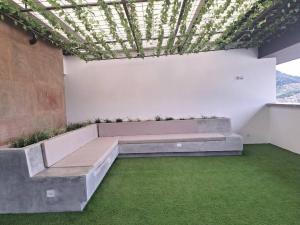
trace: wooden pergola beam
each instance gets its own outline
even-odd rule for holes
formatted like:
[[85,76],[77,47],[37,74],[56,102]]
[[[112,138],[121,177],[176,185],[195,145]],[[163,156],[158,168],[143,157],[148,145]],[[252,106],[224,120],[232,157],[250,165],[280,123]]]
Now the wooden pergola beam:
[[[259,22],[260,21],[269,15],[273,10],[277,10],[279,5],[281,4],[273,4],[272,6],[264,11],[256,18],[255,19],[252,24],[252,28],[254,28]],[[246,32],[241,32],[236,34],[235,33],[233,40],[233,42],[239,40],[245,33]]]
[[203,6],[205,5],[206,0],[200,0],[195,12],[191,21],[188,27],[186,32],[189,33],[193,28],[196,24],[195,23]]
[[[78,33],[73,30],[65,23],[58,17],[54,14],[52,12],[48,11],[47,14],[51,15],[57,22],[58,20],[58,22],[65,31],[66,32],[70,33],[80,42],[85,42],[85,41]],[[44,7],[44,5],[38,0],[34,0],[35,4],[39,6],[40,7]],[[41,21],[40,18],[39,21]]]
[[[115,41],[107,41],[106,43],[110,44],[117,43],[119,42]],[[160,38],[156,37],[153,37],[149,40],[157,40]],[[217,32],[214,32],[214,34],[218,34],[223,33],[219,31],[215,31]],[[167,39],[171,37],[169,36],[164,36],[163,39]],[[140,39],[143,41],[147,41],[149,39],[144,38]],[[177,35],[176,38],[182,37],[182,35]],[[123,42],[128,42],[128,40],[126,39],[124,39]],[[200,35],[198,34],[193,35],[196,37],[197,37]],[[247,32],[248,32],[248,30],[244,31]]]
[[[76,7],[84,8],[85,7],[96,7],[100,5],[96,2],[94,3],[89,3],[73,5],[61,5],[57,7],[53,6],[47,7],[43,6],[43,9],[46,11],[58,10],[63,9],[72,9]],[[119,4],[123,4],[123,0],[119,1],[107,1],[106,4],[109,5]],[[143,3],[149,1],[147,0],[135,0],[134,3]],[[29,12],[33,11],[33,10],[29,8],[27,9],[23,9],[22,12]],[[164,1],[162,0],[154,0],[157,1]],[[129,1],[125,0],[126,3]]]
[[[110,60],[123,59],[127,59],[127,57],[125,56],[118,56],[118,57],[110,59],[101,59],[104,60]],[[151,57],[153,57],[157,55],[155,54],[145,54],[144,58]],[[148,51],[150,51],[157,49],[155,48],[145,48],[146,53]],[[215,50],[208,50],[212,52],[216,51],[220,51],[217,49]],[[131,57],[134,58],[141,58],[138,56],[133,56],[135,57]],[[169,54],[172,55],[176,55],[176,53],[172,53],[174,54]],[[92,59],[95,60],[99,60],[96,58]],[[208,52],[207,50],[205,51],[201,51],[204,52]],[[230,49],[235,49],[233,48],[227,48]],[[121,50],[120,53],[122,53]]]
[[285,30],[283,34],[281,36],[273,35],[273,37],[270,42],[266,42],[261,46],[258,49],[258,57],[261,58],[280,51],[284,49],[300,43],[300,18],[296,23],[289,26],[287,30]]
[[121,0],[122,5],[124,9],[126,17],[128,21],[130,28],[135,44],[138,55],[140,51],[138,43],[135,32],[134,31],[133,25],[131,19],[129,11],[127,5],[127,1],[125,0]]
[[185,9],[185,7],[187,0],[183,0],[182,5],[181,3],[181,8],[180,13],[178,18],[177,23],[175,30],[175,38],[178,32],[179,28],[179,27],[181,23],[183,14]]
[[183,14],[185,9],[185,7],[187,0],[183,0],[182,2],[180,11],[177,22],[174,32],[174,37],[175,37],[172,41],[171,46],[173,46],[175,39],[177,36],[178,31],[181,23]]
[[[32,19],[39,22],[42,26],[46,27],[49,31],[55,31],[50,26],[45,23],[40,19],[33,15],[34,14],[29,13],[28,16]],[[24,8],[23,8],[18,4],[11,0],[9,0],[9,4],[11,4],[19,8],[21,9],[19,10],[24,10]],[[56,32],[60,37],[63,40],[67,42],[68,42],[68,39],[64,37],[64,36],[57,32]],[[19,19],[12,16],[7,16],[11,19]],[[38,34],[38,32],[34,30],[32,30],[33,32]]]
[[[203,7],[204,7],[206,0],[200,0],[195,12],[191,21],[186,31],[187,35],[188,34],[187,36],[189,36],[191,31],[196,25],[196,23],[195,23],[197,19],[202,8]],[[180,46],[180,50],[178,51],[182,52],[182,47],[185,46],[186,43],[188,39],[188,37],[186,37],[183,42],[184,43]]]

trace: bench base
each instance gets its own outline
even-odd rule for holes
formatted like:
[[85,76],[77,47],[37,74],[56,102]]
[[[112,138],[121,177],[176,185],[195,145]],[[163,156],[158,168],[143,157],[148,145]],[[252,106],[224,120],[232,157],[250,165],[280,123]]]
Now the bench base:
[[242,155],[242,151],[209,151],[207,152],[179,152],[153,153],[137,153],[119,154],[118,158],[131,158],[150,157],[190,157],[199,156],[203,157],[208,156],[238,156]]
[[238,135],[231,135],[227,136],[225,140],[215,141],[206,141],[198,142],[200,141],[185,142],[181,142],[157,143],[139,143],[119,144],[119,157],[140,157],[163,156],[216,156],[237,155],[241,155],[243,148],[242,138]]

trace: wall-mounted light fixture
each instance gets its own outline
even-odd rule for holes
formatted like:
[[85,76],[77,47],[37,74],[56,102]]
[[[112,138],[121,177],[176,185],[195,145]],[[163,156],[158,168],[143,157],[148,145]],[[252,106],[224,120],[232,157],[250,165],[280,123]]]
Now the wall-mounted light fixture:
[[37,43],[37,38],[36,34],[32,32],[32,37],[29,41],[30,45],[33,45]]
[[236,80],[244,80],[244,76],[243,76],[239,75],[241,76],[236,76]]

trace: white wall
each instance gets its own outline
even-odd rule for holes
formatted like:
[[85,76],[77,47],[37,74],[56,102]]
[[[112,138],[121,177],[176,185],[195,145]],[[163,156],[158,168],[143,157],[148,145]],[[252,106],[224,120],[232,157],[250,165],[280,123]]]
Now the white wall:
[[270,143],[297,153],[300,154],[300,105],[293,106],[285,105],[287,106],[281,105],[273,105],[269,106],[270,118]]
[[[247,143],[265,143],[269,141],[266,129],[269,125],[267,110],[263,108],[266,103],[275,102],[275,59],[257,59],[256,50],[238,50],[220,51],[180,56],[173,56],[154,58],[123,60],[97,61],[86,63],[74,57],[65,57],[67,118],[69,122],[80,121],[99,117],[104,118],[151,118],[156,115],[178,117],[198,116],[205,115],[225,116],[231,118],[234,130],[244,135]],[[244,80],[237,80],[236,76],[243,76]]]

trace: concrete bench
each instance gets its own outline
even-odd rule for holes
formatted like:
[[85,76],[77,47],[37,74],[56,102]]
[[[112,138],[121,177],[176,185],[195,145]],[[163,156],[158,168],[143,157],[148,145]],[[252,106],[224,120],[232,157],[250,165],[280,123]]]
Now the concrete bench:
[[223,118],[218,119],[159,121],[134,122],[95,124],[57,136],[51,139],[20,149],[0,149],[0,198],[2,202],[0,206],[0,213],[12,213],[82,211],[117,157],[163,156],[167,155],[174,156],[239,155],[241,154],[243,148],[241,136],[231,133],[230,119]]
[[106,137],[118,137],[119,149],[119,157],[134,157],[157,156],[198,156],[227,155],[240,155],[243,148],[242,140],[241,136],[232,133],[230,119],[226,118],[217,118],[215,119],[200,119],[182,120],[160,121],[125,122],[121,123],[103,123],[99,124],[98,129],[99,136]]

